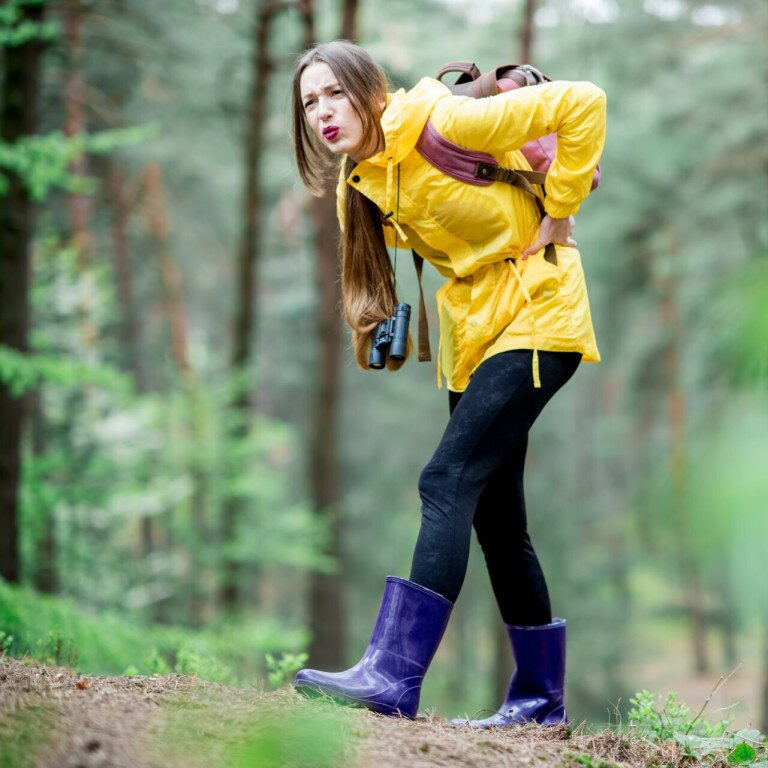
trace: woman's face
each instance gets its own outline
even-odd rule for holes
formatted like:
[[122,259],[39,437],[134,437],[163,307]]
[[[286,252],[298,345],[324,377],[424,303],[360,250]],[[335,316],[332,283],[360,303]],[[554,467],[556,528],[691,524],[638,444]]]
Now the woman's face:
[[335,154],[348,154],[356,163],[374,154],[377,148],[364,146],[364,134],[362,122],[347,94],[329,66],[323,62],[316,62],[309,65],[303,72],[300,79],[300,91],[305,116],[311,129],[328,149]]

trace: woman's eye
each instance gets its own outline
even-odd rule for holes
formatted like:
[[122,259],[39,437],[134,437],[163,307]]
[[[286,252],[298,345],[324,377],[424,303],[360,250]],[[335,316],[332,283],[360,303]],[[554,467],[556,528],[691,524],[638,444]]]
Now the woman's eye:
[[339,89],[337,89],[332,91],[332,95],[339,95],[343,94],[343,91]]

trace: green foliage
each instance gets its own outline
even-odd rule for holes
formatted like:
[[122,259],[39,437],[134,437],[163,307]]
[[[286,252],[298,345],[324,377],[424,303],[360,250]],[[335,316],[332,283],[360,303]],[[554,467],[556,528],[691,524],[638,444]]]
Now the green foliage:
[[629,711],[630,726],[641,734],[658,742],[674,742],[681,745],[686,755],[698,759],[712,755],[725,757],[729,763],[758,765],[754,762],[758,756],[768,757],[764,736],[758,729],[742,729],[733,733],[728,732],[732,719],[722,720],[713,725],[699,715],[692,718],[688,706],[677,699],[677,694],[670,692],[660,709],[656,702],[656,695],[643,689],[630,699],[633,708]]
[[294,654],[284,653],[279,658],[275,658],[272,654],[265,654],[268,672],[268,678],[271,684],[276,688],[290,681],[297,671],[305,666],[309,654],[305,653]]
[[588,768],[615,768],[614,764],[608,761],[605,761],[587,753],[566,753],[565,756],[567,762],[585,766]]
[[9,188],[8,172],[12,172],[19,176],[26,187],[32,200],[41,202],[55,189],[61,189],[69,193],[92,194],[97,190],[98,180],[71,173],[70,166],[73,160],[83,153],[96,154],[109,154],[117,148],[145,142],[159,134],[159,125],[147,125],[106,131],[95,134],[80,134],[69,138],[59,130],[43,135],[25,136],[12,145],[0,141],[0,198],[6,194]]
[[239,739],[230,745],[227,754],[226,764],[238,768],[246,768],[257,765],[266,768],[280,768],[288,764],[306,766],[310,768],[329,768],[343,764],[340,759],[346,747],[339,717],[328,712],[294,714],[275,718],[272,723],[253,726]]
[[631,722],[641,733],[658,741],[669,741],[674,739],[676,733],[687,733],[691,732],[695,735],[707,737],[720,736],[726,732],[731,720],[722,720],[714,726],[702,718],[691,719],[689,707],[683,702],[679,701],[675,692],[668,693],[662,708],[658,707],[655,695],[647,690],[640,690],[630,701],[632,708],[627,712]]
[[185,642],[177,652],[174,671],[181,674],[193,674],[204,679],[216,681],[225,684],[234,685],[237,679],[233,669],[215,657],[202,652],[191,642]]
[[43,752],[46,748],[59,735],[57,714],[56,709],[39,706],[31,706],[0,713],[0,768],[25,768],[35,764],[35,756]]
[[757,765],[756,760],[759,754],[763,758],[768,757],[768,751],[764,744],[764,736],[756,729],[742,729],[732,734],[725,733],[721,736],[715,737],[710,737],[691,734],[678,733],[674,734],[674,740],[681,745],[686,755],[699,759],[709,756],[724,756],[729,763]]
[[64,664],[84,673],[101,674],[167,674],[171,672],[190,674],[226,684],[259,684],[264,669],[258,662],[261,653],[300,647],[305,640],[304,633],[283,627],[267,617],[196,630],[178,626],[153,626],[107,610],[95,616],[81,610],[69,600],[36,594],[32,590],[11,586],[0,579],[0,642],[4,650],[13,656],[30,658],[48,664]]
[[127,393],[132,385],[127,376],[111,366],[103,364],[93,365],[80,362],[64,357],[47,354],[22,353],[5,345],[0,345],[0,381],[6,385],[14,397],[18,397],[43,383],[69,387],[92,384],[108,388],[121,393]]
[[0,631],[0,655],[4,655],[9,652],[13,645],[15,640],[13,636],[1,630]]
[[286,708],[271,707],[265,704],[220,697],[211,691],[204,697],[175,698],[164,703],[162,713],[163,723],[156,736],[156,745],[164,759],[164,764],[169,766],[200,765],[221,765],[230,768],[281,768],[288,765],[305,766],[309,768],[329,768],[347,764],[346,757],[355,738],[345,714],[334,707],[325,707],[318,703],[311,711],[300,712]]
[[34,647],[30,653],[31,657],[46,665],[76,667],[79,659],[79,652],[75,646],[72,638],[65,635],[60,627],[55,627],[48,631],[47,636],[36,640]]
[[53,41],[59,34],[59,29],[57,24],[53,22],[44,22],[40,23],[27,19],[22,19],[23,7],[44,6],[49,0],[5,0],[0,7],[0,46],[7,48],[20,46],[32,40]]

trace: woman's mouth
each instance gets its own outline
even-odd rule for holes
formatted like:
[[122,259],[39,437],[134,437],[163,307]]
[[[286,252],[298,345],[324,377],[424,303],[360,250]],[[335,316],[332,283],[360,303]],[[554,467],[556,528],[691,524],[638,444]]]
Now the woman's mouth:
[[338,126],[332,125],[325,127],[322,131],[323,136],[327,141],[332,141],[336,139],[338,135],[340,130]]

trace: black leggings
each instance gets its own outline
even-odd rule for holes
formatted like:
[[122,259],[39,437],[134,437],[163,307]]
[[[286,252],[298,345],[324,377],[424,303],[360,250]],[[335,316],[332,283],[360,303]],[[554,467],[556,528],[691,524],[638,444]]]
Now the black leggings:
[[551,622],[551,610],[546,581],[528,534],[523,484],[523,474],[529,431],[549,399],[571,378],[581,359],[581,352],[539,352],[541,388],[533,387],[531,350],[513,350],[492,356],[478,367],[464,393],[449,392],[451,416],[438,448],[420,476],[419,489],[422,502],[422,520],[409,579],[455,602],[463,583],[467,567],[472,525],[483,551],[495,595],[505,624],[538,625]]

